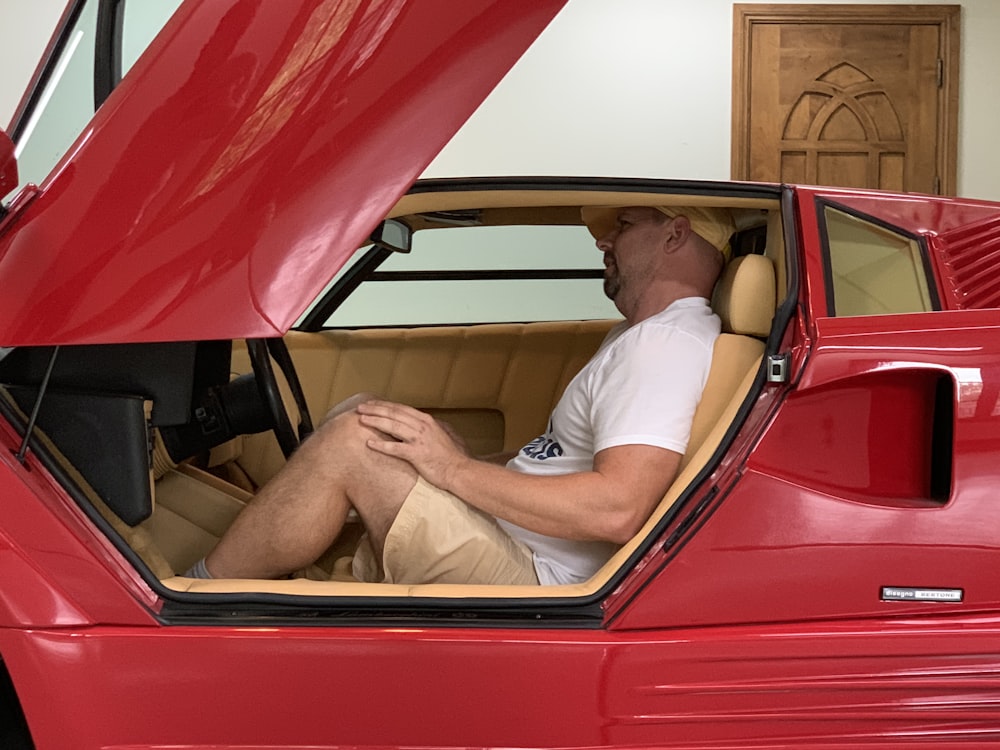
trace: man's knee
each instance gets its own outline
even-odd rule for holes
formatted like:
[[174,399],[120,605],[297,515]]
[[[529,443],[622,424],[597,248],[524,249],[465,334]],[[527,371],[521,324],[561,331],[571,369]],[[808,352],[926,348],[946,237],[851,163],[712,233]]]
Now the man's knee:
[[310,439],[322,453],[324,459],[343,463],[347,461],[357,462],[366,460],[371,452],[367,447],[367,440],[372,436],[372,432],[361,424],[357,413],[351,410],[323,420]]
[[361,423],[359,415],[353,409],[341,413],[326,421],[318,428],[314,437],[318,442],[322,442],[324,455],[346,467],[355,480],[354,484],[380,483],[383,474],[411,476],[415,479],[416,473],[412,466],[405,461],[375,451],[368,447],[368,441],[373,438],[386,439],[386,435]]
[[329,409],[321,421],[322,424],[343,414],[353,412],[359,404],[380,398],[378,395],[370,392],[359,392],[341,401]]

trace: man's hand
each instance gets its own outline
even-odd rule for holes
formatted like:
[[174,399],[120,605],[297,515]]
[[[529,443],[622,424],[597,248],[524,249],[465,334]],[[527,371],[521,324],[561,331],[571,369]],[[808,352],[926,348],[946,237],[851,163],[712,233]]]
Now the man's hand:
[[467,450],[451,429],[427,414],[409,406],[387,401],[371,400],[357,404],[356,409],[362,424],[385,434],[393,439],[370,438],[367,447],[384,454],[408,461],[426,481],[442,489],[450,490],[452,477],[456,468],[469,458]]
[[450,437],[460,451],[466,456],[475,457],[464,438],[451,424],[443,420],[435,419],[436,424]]

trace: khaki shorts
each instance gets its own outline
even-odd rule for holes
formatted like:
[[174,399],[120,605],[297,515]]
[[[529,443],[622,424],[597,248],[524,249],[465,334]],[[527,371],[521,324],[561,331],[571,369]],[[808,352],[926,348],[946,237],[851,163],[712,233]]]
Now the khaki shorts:
[[505,532],[492,517],[468,505],[455,496],[418,478],[400,510],[386,538],[381,575],[373,549],[367,537],[363,538],[354,556],[353,575],[361,581],[405,584],[452,583],[471,584],[538,584],[530,550]]

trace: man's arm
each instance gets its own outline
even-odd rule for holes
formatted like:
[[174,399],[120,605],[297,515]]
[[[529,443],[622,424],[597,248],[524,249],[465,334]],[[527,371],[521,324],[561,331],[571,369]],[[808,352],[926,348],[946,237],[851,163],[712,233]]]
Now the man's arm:
[[625,542],[639,530],[676,475],[681,457],[674,451],[647,445],[623,445],[602,450],[595,457],[593,471],[556,476],[529,475],[468,457],[430,416],[405,405],[379,401],[371,401],[357,406],[362,422],[388,435],[391,439],[369,441],[369,448],[408,461],[425,480],[456,495],[472,506],[535,532],[567,539]]
[[625,543],[640,529],[675,477],[681,456],[675,452],[649,445],[624,445],[606,449],[595,455],[593,471],[553,476],[531,475],[476,461],[466,461],[458,464],[446,489],[479,509],[535,532],[566,539],[610,541],[619,544]]
[[480,455],[476,456],[478,460],[489,463],[504,466],[518,454],[518,451],[505,451],[503,452]]

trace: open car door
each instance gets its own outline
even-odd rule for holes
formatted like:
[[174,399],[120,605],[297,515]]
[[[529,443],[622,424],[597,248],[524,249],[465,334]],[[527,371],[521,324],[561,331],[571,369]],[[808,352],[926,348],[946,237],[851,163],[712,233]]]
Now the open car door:
[[[307,300],[312,299],[563,5],[564,0],[540,0],[527,6],[496,0],[314,0],[291,3],[215,0],[183,2],[38,189],[14,200],[0,232],[0,346],[194,340],[276,335],[290,328]],[[97,32],[128,5],[120,0],[73,2],[62,32],[69,38],[73,21],[97,6]],[[117,54],[98,39],[94,49],[96,75],[100,56]],[[52,46],[67,55],[75,42],[65,39]]]

